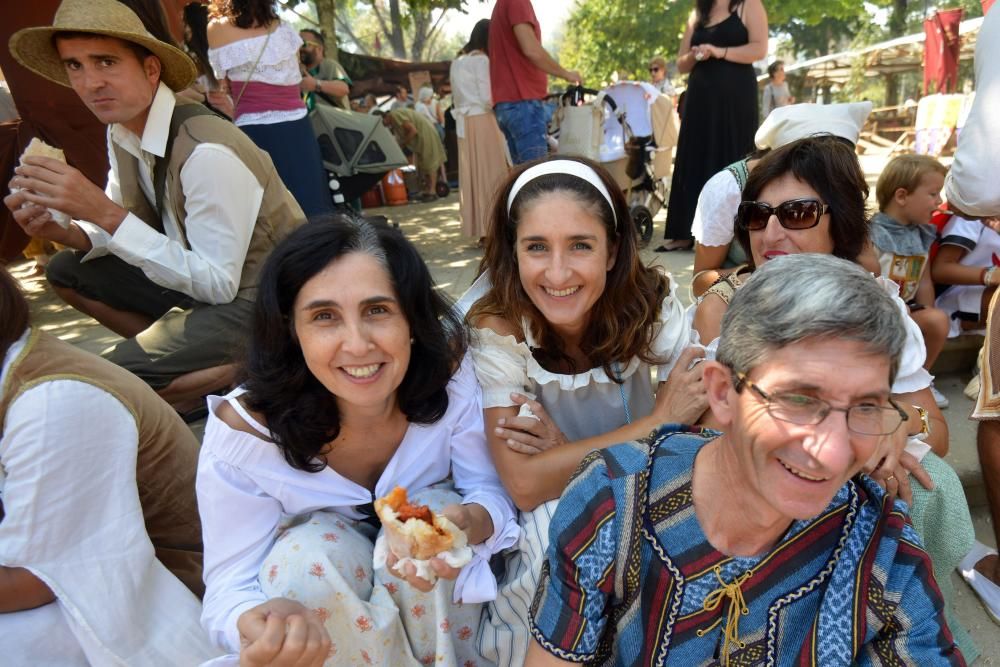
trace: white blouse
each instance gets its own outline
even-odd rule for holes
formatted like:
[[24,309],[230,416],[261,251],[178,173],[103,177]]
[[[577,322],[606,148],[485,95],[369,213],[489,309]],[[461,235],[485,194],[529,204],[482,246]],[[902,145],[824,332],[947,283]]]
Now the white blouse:
[[[476,545],[472,562],[463,569],[455,585],[455,598],[479,602],[495,598],[497,585],[488,563],[490,556],[515,543],[518,533],[515,509],[496,473],[486,443],[479,389],[468,356],[447,387],[449,404],[445,415],[435,424],[411,424],[372,492],[328,467],[314,474],[290,467],[276,446],[268,440],[268,429],[252,419],[235,398],[243,392],[240,388],[224,397],[209,397],[210,411],[199,461],[197,489],[203,528],[205,553],[204,574],[206,585],[202,623],[215,645],[237,652],[240,645],[236,622],[242,613],[266,600],[257,581],[260,565],[274,544],[279,529],[297,516],[320,510],[337,512],[357,521],[365,517],[355,509],[389,493],[397,484],[415,492],[451,477],[465,504],[478,503],[487,510],[493,522],[494,534],[481,545]],[[263,437],[232,429],[215,415],[216,408],[225,401],[234,406]]]
[[[482,387],[484,408],[514,406],[509,393],[515,392],[527,395],[539,401],[569,440],[579,440],[612,431],[628,423],[627,415],[637,418],[651,414],[654,405],[653,368],[636,357],[617,372],[626,381],[621,385],[615,383],[602,368],[594,368],[578,374],[557,374],[544,369],[530,352],[535,343],[529,328],[525,322],[525,341],[520,342],[513,336],[503,336],[490,329],[476,329],[471,349],[477,376]],[[651,347],[652,354],[664,361],[655,368],[656,381],[666,380],[678,357],[689,342],[690,330],[672,280],[670,292],[663,300]],[[522,405],[521,413],[530,415]]]
[[[299,85],[302,79],[299,63],[299,50],[303,42],[297,31],[287,22],[281,21],[271,35],[259,35],[235,41],[217,48],[209,48],[210,63],[218,79],[230,78],[230,93],[235,103],[245,82],[249,80],[274,85]],[[253,124],[270,124],[303,118],[308,112],[303,104],[302,109],[287,111],[268,111],[242,114],[234,121],[237,126]]]
[[450,70],[450,78],[452,86],[453,105],[452,112],[456,122],[456,132],[458,137],[465,138],[464,123],[465,116],[473,116],[491,112],[492,106],[491,87],[488,56],[479,50],[459,57],[452,62]]
[[734,218],[742,198],[742,193],[734,176],[728,169],[723,169],[712,176],[704,185],[699,196],[692,224],[692,233],[699,243],[706,246],[726,246],[734,241]]
[[[0,614],[0,663],[14,665],[195,665],[216,655],[198,624],[200,602],[158,559],[147,533],[136,485],[138,430],[136,418],[115,395],[94,385],[69,377],[47,380],[30,387],[9,405],[0,437],[0,496],[5,514],[0,524],[0,566],[26,568],[55,593],[57,601],[36,610]],[[6,384],[8,373],[27,345],[28,331],[8,349],[0,371],[0,388]],[[45,621],[45,649],[36,644],[41,631],[25,631],[25,626]],[[47,664],[43,657],[59,647],[68,651]]]
[[968,118],[960,134],[956,151],[946,179],[944,195],[950,204],[969,215],[978,216],[995,216],[1000,214],[1000,190],[997,186],[997,168],[1000,163],[1000,125],[997,121],[996,111],[1000,90],[1000,12],[986,13],[977,41],[974,61],[975,69],[976,93]]

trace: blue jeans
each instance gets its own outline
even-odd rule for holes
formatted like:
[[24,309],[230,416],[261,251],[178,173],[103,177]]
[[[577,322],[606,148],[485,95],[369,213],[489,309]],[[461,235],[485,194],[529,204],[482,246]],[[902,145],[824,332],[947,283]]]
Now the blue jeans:
[[526,100],[518,102],[502,102],[495,105],[494,110],[497,121],[506,138],[510,152],[512,161],[515,165],[545,156],[548,152],[547,127],[550,111],[541,100]]

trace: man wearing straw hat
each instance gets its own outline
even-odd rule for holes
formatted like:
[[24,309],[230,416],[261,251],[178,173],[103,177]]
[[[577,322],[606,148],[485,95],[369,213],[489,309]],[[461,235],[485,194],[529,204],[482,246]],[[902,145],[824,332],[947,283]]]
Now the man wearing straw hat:
[[104,353],[106,357],[141,377],[182,413],[199,406],[201,397],[231,381],[230,353],[249,318],[259,268],[275,244],[305,217],[277,174],[269,158],[236,127],[199,105],[179,102],[173,93],[187,87],[197,75],[193,62],[178,49],[152,37],[135,14],[117,0],[63,0],[50,27],[27,28],[12,35],[10,52],[24,67],[48,79],[72,88],[97,118],[107,125],[111,169],[104,192],[74,168],[52,158],[25,157],[11,182],[12,194],[3,200],[27,234],[69,246],[51,260],[46,276],[62,299],[126,339]]

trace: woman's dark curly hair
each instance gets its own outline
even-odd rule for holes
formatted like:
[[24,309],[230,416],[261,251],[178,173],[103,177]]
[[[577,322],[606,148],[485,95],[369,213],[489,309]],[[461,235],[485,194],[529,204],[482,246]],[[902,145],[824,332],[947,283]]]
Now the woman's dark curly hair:
[[262,269],[243,370],[246,406],[262,414],[276,444],[291,467],[316,473],[326,466],[315,457],[340,433],[340,416],[336,398],[313,376],[306,364],[294,330],[293,304],[303,285],[336,260],[351,253],[367,253],[382,263],[388,272],[413,339],[410,362],[397,393],[398,406],[410,422],[424,424],[437,422],[448,408],[447,385],[465,353],[467,338],[464,326],[452,310],[450,301],[435,288],[431,275],[416,249],[396,230],[342,216],[310,222],[294,231],[274,249]]
[[[527,320],[538,346],[533,353],[543,366],[564,366],[575,370],[572,360],[565,352],[564,343],[530,299],[521,284],[516,255],[516,234],[519,219],[540,197],[554,193],[566,194],[601,221],[607,233],[609,250],[615,254],[615,263],[607,274],[605,290],[592,308],[581,346],[593,367],[601,367],[612,379],[619,375],[612,369],[616,363],[628,363],[634,356],[653,364],[664,362],[652,356],[650,349],[662,302],[669,289],[669,282],[664,274],[643,264],[638,252],[637,233],[622,191],[607,171],[591,160],[559,156],[530,162],[513,171],[495,195],[480,273],[489,271],[492,289],[471,307],[467,320],[474,324],[488,316],[496,316],[520,328],[523,319]],[[554,159],[578,161],[590,167],[604,184],[611,197],[613,208],[594,186],[579,177],[561,173],[544,175],[527,182],[518,193],[508,214],[507,199],[515,182],[522,172],[536,164]]]
[[[788,174],[809,185],[830,208],[830,233],[833,243],[833,255],[851,261],[856,261],[869,242],[869,219],[866,205],[869,189],[853,146],[848,140],[829,134],[822,134],[800,139],[772,151],[759,160],[750,173],[742,195],[743,201],[756,201],[765,187],[774,180]],[[734,222],[734,235],[745,251],[752,267],[753,261],[750,245],[750,233]]]
[[279,19],[273,0],[211,0],[210,11],[213,19],[222,18],[229,18],[237,28],[246,29],[269,26],[273,22]]
[[22,336],[30,323],[29,310],[27,302],[17,282],[1,264],[0,266],[0,363],[2,363],[10,346]]

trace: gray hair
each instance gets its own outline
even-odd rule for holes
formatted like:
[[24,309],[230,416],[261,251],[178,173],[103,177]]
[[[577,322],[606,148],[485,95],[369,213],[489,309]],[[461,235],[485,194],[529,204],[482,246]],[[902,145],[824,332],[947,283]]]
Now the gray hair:
[[745,286],[738,290],[722,320],[717,360],[738,372],[747,372],[765,361],[767,355],[786,346],[807,339],[826,338],[861,342],[872,354],[884,354],[890,358],[890,383],[894,381],[907,335],[899,306],[868,272],[856,264],[830,255],[800,254],[775,258],[756,270]]
[[388,260],[386,251],[380,240],[376,229],[371,223],[357,216],[346,216],[346,220],[355,233],[347,239],[344,249],[349,252],[355,252],[369,255],[381,263],[388,270]]

